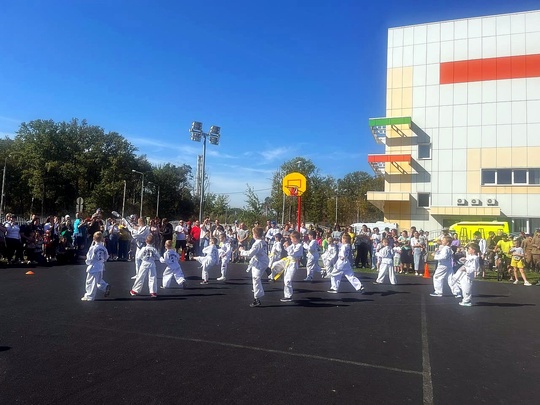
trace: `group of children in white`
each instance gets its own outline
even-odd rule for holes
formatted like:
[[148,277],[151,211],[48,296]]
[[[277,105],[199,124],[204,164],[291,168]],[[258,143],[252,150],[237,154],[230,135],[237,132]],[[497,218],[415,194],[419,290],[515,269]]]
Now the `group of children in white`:
[[[256,227],[252,230],[255,241],[249,250],[240,248],[240,255],[250,259],[246,271],[251,272],[252,282],[253,302],[249,305],[256,308],[262,304],[260,300],[265,294],[262,281],[264,275],[268,275],[268,280],[273,282],[283,276],[284,292],[281,302],[292,302],[293,292],[292,282],[305,250],[307,251],[306,276],[305,281],[312,281],[316,272],[320,273],[322,278],[330,278],[330,288],[327,293],[338,294],[343,275],[357,292],[364,293],[364,288],[361,282],[355,275],[352,268],[351,236],[347,233],[342,234],[340,243],[329,236],[327,249],[321,256],[323,268],[319,266],[319,251],[315,231],[308,232],[308,242],[303,242],[300,232],[292,231],[288,240],[282,241],[282,235],[278,233],[274,235],[274,241],[269,252],[263,228]],[[144,283],[147,278],[151,297],[157,297],[156,268],[155,261],[167,264],[163,274],[161,289],[169,288],[173,277],[179,286],[185,288],[186,280],[180,264],[180,257],[174,248],[171,240],[166,241],[164,254],[161,258],[153,245],[153,237],[142,220],[136,228],[128,224],[137,243],[135,280],[130,294],[136,297],[141,291]],[[443,237],[434,257],[438,264],[433,277],[434,292],[429,295],[442,298],[445,279],[454,297],[461,298],[460,306],[471,306],[471,290],[474,277],[479,269],[479,247],[474,242],[468,245],[466,257],[460,260],[462,265],[454,274],[451,244],[452,237]],[[103,278],[104,265],[108,258],[108,254],[103,243],[103,236],[101,232],[96,232],[86,258],[87,269],[86,292],[81,301],[94,301],[98,289],[104,291],[104,297],[110,296],[110,287]],[[203,255],[193,258],[200,264],[202,280],[199,284],[208,285],[209,268],[220,264],[221,276],[216,280],[224,282],[227,278],[228,264],[231,260],[232,250],[231,242],[224,233],[218,239],[212,237],[208,246],[202,250]],[[383,237],[377,250],[379,268],[377,278],[372,284],[383,284],[387,275],[391,285],[398,284],[394,268],[395,249],[391,248],[387,239]]]

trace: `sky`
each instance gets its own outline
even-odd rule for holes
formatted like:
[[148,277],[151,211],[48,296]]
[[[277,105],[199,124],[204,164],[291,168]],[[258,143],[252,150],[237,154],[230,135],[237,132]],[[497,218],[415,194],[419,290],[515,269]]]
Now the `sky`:
[[0,137],[14,137],[21,123],[37,119],[66,121],[77,118],[121,134],[154,164],[191,165],[195,175],[197,156],[202,154],[202,144],[191,141],[189,131],[192,121],[201,121],[206,132],[212,124],[222,127],[219,146],[207,144],[206,165],[210,192],[228,195],[231,207],[245,206],[245,191],[249,184],[262,200],[269,195],[272,177],[284,162],[299,156],[310,159],[322,174],[340,178],[354,171],[373,173],[367,162],[367,155],[385,152],[372,138],[367,119],[385,116],[387,32],[389,28],[430,22],[540,9],[540,1],[476,0],[433,1],[287,0],[1,0],[0,8]]

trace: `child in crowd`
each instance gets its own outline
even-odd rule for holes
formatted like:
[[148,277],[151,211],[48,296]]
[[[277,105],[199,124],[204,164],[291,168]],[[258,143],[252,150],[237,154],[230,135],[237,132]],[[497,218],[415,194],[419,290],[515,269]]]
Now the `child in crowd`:
[[316,239],[316,231],[311,229],[308,233],[308,242],[303,244],[303,248],[307,250],[307,256],[306,269],[307,273],[306,277],[303,281],[313,281],[314,272],[316,271],[320,273],[321,269],[319,265],[319,246]]
[[109,256],[107,250],[104,245],[104,238],[102,232],[97,231],[93,236],[93,241],[88,251],[85,262],[87,265],[86,290],[85,295],[80,299],[83,301],[94,301],[98,289],[104,291],[104,296],[108,297],[110,293],[110,286],[103,278],[104,264],[108,259]]
[[463,264],[451,278],[452,288],[457,299],[462,297],[462,301],[458,303],[463,306],[472,306],[471,299],[471,294],[472,284],[476,274],[479,270],[480,265],[479,262],[479,257],[480,247],[475,243],[470,243],[467,247],[467,254],[465,258],[460,259]]
[[44,254],[46,261],[46,262],[50,262],[56,259],[56,250],[55,243],[50,230],[46,230],[44,234],[43,243],[45,249]]
[[443,287],[445,280],[448,280],[450,288],[451,288],[449,277],[452,273],[452,266],[453,262],[452,260],[453,252],[450,246],[453,240],[452,236],[444,236],[441,240],[441,244],[435,252],[434,257],[438,262],[435,272],[433,276],[434,292],[430,294],[430,296],[437,297],[443,297]]
[[394,243],[393,246],[392,250],[394,255],[393,258],[393,264],[395,272],[399,273],[403,273],[401,266],[401,254],[402,250],[398,243]]
[[524,286],[529,286],[533,285],[527,280],[524,270],[524,266],[523,261],[525,255],[523,249],[520,245],[519,239],[514,239],[513,246],[509,251],[511,254],[511,263],[510,265],[513,272],[515,281],[512,283],[516,285],[519,284],[518,272],[517,271],[518,269],[524,281]]
[[397,282],[393,264],[394,254],[392,250],[388,245],[388,239],[384,238],[381,243],[382,247],[377,250],[376,255],[380,261],[378,265],[379,269],[377,280],[372,284],[383,284],[386,274],[388,274],[390,283],[393,285],[397,284]]
[[137,249],[136,260],[139,260],[140,264],[138,272],[133,286],[129,293],[134,297],[140,293],[147,275],[148,275],[148,281],[150,296],[157,299],[156,271],[155,261],[160,259],[158,251],[154,248],[153,243],[154,238],[152,234],[148,234],[146,238],[146,246]]
[[284,244],[287,252],[287,257],[274,263],[272,267],[272,274],[276,275],[275,279],[279,273],[284,272],[284,297],[279,300],[282,302],[291,302],[293,293],[292,282],[295,273],[298,268],[298,262],[302,259],[303,253],[303,245],[301,241],[301,236],[298,231],[294,231],[289,234],[290,241],[287,240]]
[[[173,244],[172,240],[167,240],[164,245],[166,249],[162,258],[160,258],[160,262],[166,264],[166,267],[163,273],[162,280],[162,289],[166,289],[169,288],[172,278],[174,277],[178,285],[185,289],[186,285],[186,282],[184,274],[180,265],[180,256],[178,252],[173,248]],[[178,249],[181,251],[183,249]]]
[[328,293],[338,293],[342,277],[344,274],[352,286],[358,291],[362,293],[364,292],[364,288],[359,279],[355,276],[351,266],[350,258],[351,246],[351,237],[348,233],[344,233],[341,238],[342,243],[339,248],[338,258],[333,271],[330,273],[331,277],[331,287]]
[[219,240],[220,240],[218,252],[219,258],[221,262],[221,277],[217,278],[218,281],[225,281],[227,276],[228,264],[231,260],[232,252],[232,248],[230,240],[225,233],[219,233]]
[[327,244],[327,248],[321,257],[323,262],[324,269],[321,273],[323,278],[327,278],[329,273],[331,273],[335,264],[337,260],[337,255],[338,251],[336,242],[331,235],[326,238]]
[[267,270],[268,276],[269,281],[273,281],[273,275],[271,269],[274,263],[282,259],[284,250],[282,242],[282,233],[278,233],[274,235],[274,242],[272,246],[271,250],[269,254],[269,262]]
[[216,246],[217,242],[216,238],[212,237],[209,241],[209,245],[205,247],[202,252],[205,256],[197,256],[193,258],[201,264],[202,272],[202,280],[200,284],[204,285],[208,284],[208,280],[209,274],[207,270],[218,263],[218,250]]
[[254,300],[250,305],[250,307],[257,307],[261,305],[260,297],[264,296],[264,291],[261,278],[266,269],[268,268],[269,260],[267,253],[267,244],[264,240],[264,230],[260,227],[254,227],[252,230],[253,237],[255,240],[250,250],[244,250],[241,246],[240,251],[240,256],[250,258],[249,264],[247,270],[252,272],[252,280]]

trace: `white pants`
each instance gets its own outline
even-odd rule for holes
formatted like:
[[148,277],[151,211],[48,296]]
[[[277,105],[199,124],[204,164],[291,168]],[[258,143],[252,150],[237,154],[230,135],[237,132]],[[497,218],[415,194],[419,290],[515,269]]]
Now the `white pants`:
[[391,284],[393,285],[397,284],[396,276],[395,273],[393,263],[381,263],[380,266],[377,279],[376,282],[379,283],[383,283],[386,275],[388,272],[389,279]]
[[180,285],[185,282],[185,277],[181,267],[174,268],[166,267],[166,268],[163,273],[162,282],[162,287],[167,288],[170,286],[173,276],[176,281],[178,285]]
[[462,271],[460,271],[459,269],[455,276],[455,286],[453,289],[454,294],[461,292],[463,298],[462,299],[463,302],[467,303],[471,302],[472,293],[471,295],[473,279],[474,281],[474,273],[469,273],[461,272],[464,274],[457,274]]
[[445,280],[454,294],[454,289],[451,283],[450,276],[452,276],[452,268],[450,267],[438,265],[433,276],[434,292],[437,294],[443,294],[443,289]]
[[331,289],[337,291],[338,291],[340,286],[341,281],[343,274],[347,278],[350,283],[357,291],[362,288],[362,284],[358,278],[354,274],[351,268],[345,268],[335,275],[331,275]]
[[103,272],[87,273],[86,282],[86,290],[85,297],[94,300],[98,289],[104,291],[106,291],[108,284],[103,278]]
[[[297,269],[297,264],[298,263],[294,262],[287,267],[286,268],[284,274],[284,297],[287,298],[291,298],[293,294],[292,280],[294,276]],[[278,266],[273,266],[276,267]]]
[[157,293],[156,276],[156,267],[154,262],[143,261],[140,266],[139,271],[135,280],[132,290],[138,293],[140,293],[142,289],[145,280],[148,274],[148,279],[149,289],[150,293]]
[[251,268],[252,276],[252,281],[253,287],[254,299],[258,299],[265,295],[261,278],[262,274],[265,273],[266,269],[265,270],[261,270],[254,267]]
[[134,258],[136,270],[135,276],[137,276],[139,272],[142,261],[142,259],[137,259],[140,248],[138,246],[136,249],[135,260]]
[[230,258],[222,258],[221,261],[221,276],[224,278],[226,278],[227,274],[229,259]]
[[306,265],[307,277],[309,277],[313,278],[314,272],[316,271],[320,273],[322,271],[318,262],[318,257],[317,259],[311,256],[308,256]]
[[213,265],[212,260],[210,256],[200,256],[195,258],[200,264],[201,262],[202,270],[202,278],[204,281],[208,281],[209,275],[208,269]]

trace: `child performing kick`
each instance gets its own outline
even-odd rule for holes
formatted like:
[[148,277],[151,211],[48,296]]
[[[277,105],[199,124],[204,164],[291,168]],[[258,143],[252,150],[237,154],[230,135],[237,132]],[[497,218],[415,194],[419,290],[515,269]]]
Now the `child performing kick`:
[[359,279],[355,276],[350,263],[351,244],[351,236],[347,233],[342,234],[342,242],[339,248],[338,258],[333,270],[330,274],[331,278],[331,287],[328,293],[338,293],[342,277],[344,274],[355,290],[364,293],[364,288]]
[[380,259],[380,263],[378,275],[377,280],[372,284],[382,284],[387,274],[388,274],[390,282],[393,286],[397,283],[393,263],[394,254],[393,249],[388,246],[388,239],[384,238],[382,241],[382,247],[376,252],[376,256]]
[[443,297],[443,289],[444,283],[447,279],[448,284],[454,294],[454,290],[449,277],[452,273],[452,249],[449,247],[453,239],[451,236],[444,236],[441,241],[442,245],[437,249],[434,255],[434,259],[439,261],[433,276],[434,292],[430,294],[430,296],[437,297]]
[[274,281],[273,276],[275,276],[270,269],[271,269],[274,263],[282,259],[284,249],[282,243],[282,237],[281,233],[274,234],[274,242],[272,246],[271,250],[269,254],[269,261],[267,270],[268,276],[268,281]]
[[202,250],[203,256],[198,256],[193,259],[201,263],[202,273],[202,280],[200,284],[208,284],[208,280],[209,274],[207,270],[218,263],[218,250],[216,246],[217,242],[216,238],[212,237],[209,242],[210,244]]
[[327,278],[332,271],[337,260],[338,252],[337,245],[332,236],[327,236],[327,247],[325,252],[321,256],[323,263],[324,268],[321,273],[323,278]]
[[109,255],[103,243],[103,236],[102,232],[96,232],[93,236],[93,242],[88,251],[85,263],[88,265],[86,270],[87,274],[86,281],[86,294],[80,299],[83,301],[94,301],[98,289],[104,291],[104,296],[108,297],[110,293],[110,286],[103,278],[104,264],[108,259]]
[[278,275],[279,274],[284,273],[284,297],[279,300],[282,302],[291,302],[293,293],[292,280],[298,267],[298,262],[303,256],[303,246],[300,240],[301,237],[299,232],[293,231],[290,235],[290,242],[286,241],[284,246],[285,246],[287,253],[287,257],[274,263],[272,267],[272,274]]
[[312,281],[315,271],[321,273],[321,269],[319,263],[319,247],[316,238],[316,231],[310,230],[308,234],[309,243],[304,243],[303,246],[307,251],[307,260],[306,267],[307,275],[304,281]]
[[452,287],[458,298],[462,296],[462,301],[458,303],[463,306],[472,306],[471,295],[472,284],[476,273],[480,268],[478,255],[480,250],[479,246],[475,243],[470,243],[467,248],[467,255],[464,259],[464,265],[459,268],[451,278]]
[[169,288],[172,278],[174,277],[178,285],[185,289],[186,283],[185,277],[180,265],[180,256],[173,247],[173,243],[172,240],[167,240],[165,243],[165,250],[163,257],[159,259],[161,263],[165,263],[167,267],[165,269],[163,273],[162,280],[162,284],[161,288],[164,289]]
[[129,293],[134,297],[140,293],[147,275],[148,275],[148,282],[150,294],[151,297],[156,298],[157,296],[156,273],[156,268],[155,261],[161,259],[157,251],[153,246],[153,235],[149,234],[146,238],[146,246],[145,246],[137,251],[136,259],[140,259],[140,267],[133,286]]
[[266,269],[268,268],[269,260],[267,253],[267,245],[263,238],[264,236],[264,228],[256,227],[252,229],[253,238],[256,239],[250,250],[247,251],[240,248],[240,256],[251,258],[250,259],[247,271],[251,270],[252,274],[252,279],[254,299],[250,306],[251,307],[256,307],[261,305],[260,298],[264,295],[264,291],[261,278]]
[[145,224],[145,220],[142,218],[138,218],[138,225],[134,226],[124,219],[122,219],[123,224],[127,227],[130,232],[132,237],[135,242],[136,246],[135,262],[136,270],[136,274],[131,278],[135,280],[140,269],[141,261],[137,259],[139,251],[145,246],[145,242],[148,235],[150,235],[150,231],[149,227]]
[[230,262],[232,254],[232,247],[229,239],[224,232],[219,235],[220,243],[220,247],[218,251],[219,258],[221,262],[221,277],[217,278],[218,281],[225,281],[227,276],[228,264]]

